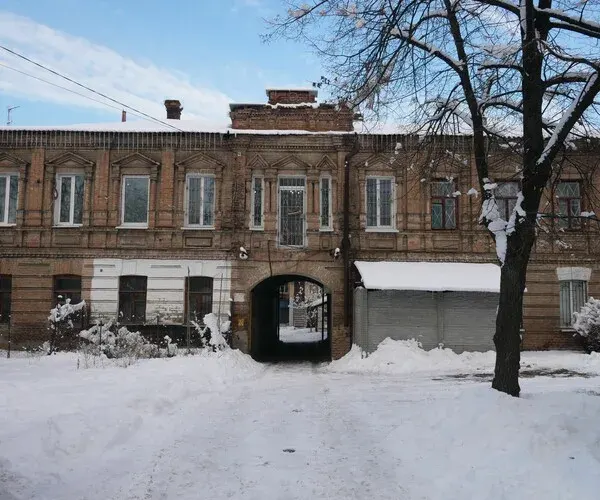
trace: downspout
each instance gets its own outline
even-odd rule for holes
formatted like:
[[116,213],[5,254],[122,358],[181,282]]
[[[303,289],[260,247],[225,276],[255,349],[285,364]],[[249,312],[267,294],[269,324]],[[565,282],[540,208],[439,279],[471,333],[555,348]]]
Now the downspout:
[[350,219],[350,160],[358,153],[360,148],[357,133],[355,133],[352,148],[349,153],[345,156],[344,175],[343,212],[342,256],[344,267],[344,328],[349,332],[350,342],[350,349],[353,341],[351,329],[349,331],[351,312],[351,301],[352,289],[350,279]]

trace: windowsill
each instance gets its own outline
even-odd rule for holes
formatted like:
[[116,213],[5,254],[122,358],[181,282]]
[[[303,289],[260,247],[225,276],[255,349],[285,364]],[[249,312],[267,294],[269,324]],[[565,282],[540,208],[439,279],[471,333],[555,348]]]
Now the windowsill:
[[332,228],[320,228],[319,231],[322,232],[326,233],[329,232],[334,232],[334,229]]
[[212,226],[184,226],[180,228],[182,229],[180,230],[193,230],[210,231],[214,231],[216,227]]
[[381,233],[399,233],[399,230],[395,228],[377,227],[367,227],[364,232]]
[[148,225],[133,225],[123,224],[125,225],[116,226],[115,229],[140,229],[145,230],[143,229],[148,229]]
[[83,224],[56,224],[52,226],[53,229],[58,228],[79,228],[83,227]]
[[566,327],[562,326],[564,327],[560,327],[560,331],[562,332],[569,333],[574,333],[577,331],[572,327]]
[[448,232],[449,231],[456,231],[459,229],[457,228],[431,228],[432,231]]
[[252,231],[264,231],[264,227],[249,227],[249,230]]
[[0,227],[16,227],[17,224],[15,223],[0,223]]

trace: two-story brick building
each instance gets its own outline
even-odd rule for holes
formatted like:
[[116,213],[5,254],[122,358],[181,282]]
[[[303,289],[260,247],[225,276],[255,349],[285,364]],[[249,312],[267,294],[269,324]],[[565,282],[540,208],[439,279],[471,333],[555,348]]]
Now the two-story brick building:
[[[478,223],[480,199],[472,188],[478,186],[468,137],[437,137],[423,151],[423,139],[416,136],[354,133],[354,112],[342,105],[317,104],[315,90],[271,89],[268,104],[231,104],[231,129],[213,131],[197,128],[193,121],[180,120],[181,103],[166,100],[167,118],[162,124],[131,122],[48,128],[0,128],[0,342],[5,342],[9,323],[14,344],[39,343],[45,336],[48,311],[59,295],[86,299],[91,320],[117,318],[124,324],[184,327],[191,316],[212,312],[223,318],[231,314],[234,344],[260,358],[277,353],[280,287],[289,281],[307,281],[321,285],[328,338],[321,347],[335,359],[349,350],[352,340],[354,315],[368,328],[353,329],[368,349],[385,334],[404,338],[414,332],[428,346],[441,342],[458,349],[489,347],[496,292],[474,288],[458,300],[461,289],[437,289],[423,277],[420,288],[408,284],[406,267],[389,287],[402,294],[383,293],[371,303],[353,301],[353,289],[360,284],[377,292],[377,283],[368,284],[355,262],[380,262],[379,272],[386,274],[386,261],[485,264],[497,262],[493,242]],[[600,242],[597,224],[578,217],[582,211],[593,211],[591,192],[599,185],[595,168],[596,144],[582,141],[577,150],[569,151],[560,182],[550,189],[543,211],[565,216],[544,222],[529,271],[524,318],[524,348],[572,347],[571,314],[588,295],[598,295]],[[500,209],[509,213],[516,199],[518,158],[492,143],[492,160]],[[468,314],[487,318],[485,326],[469,320]],[[482,267],[471,267],[464,272],[476,275]],[[363,314],[365,309],[378,312],[374,317]],[[378,333],[365,341],[369,329]]]

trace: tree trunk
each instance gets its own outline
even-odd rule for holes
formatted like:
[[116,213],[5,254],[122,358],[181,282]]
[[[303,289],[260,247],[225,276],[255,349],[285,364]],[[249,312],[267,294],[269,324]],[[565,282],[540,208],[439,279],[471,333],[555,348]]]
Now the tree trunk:
[[531,250],[535,237],[535,231],[530,221],[524,221],[508,239],[508,246],[504,264],[501,269],[500,295],[494,339],[496,350],[496,363],[492,388],[515,397],[519,396],[520,390],[519,381],[520,355],[521,339],[520,334],[523,306],[523,296],[525,287],[527,267]]

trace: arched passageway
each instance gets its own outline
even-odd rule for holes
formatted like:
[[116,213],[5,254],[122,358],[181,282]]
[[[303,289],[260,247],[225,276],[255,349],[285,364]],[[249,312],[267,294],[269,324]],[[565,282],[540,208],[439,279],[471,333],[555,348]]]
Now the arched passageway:
[[330,337],[331,327],[331,294],[323,284],[309,277],[293,274],[284,274],[270,277],[257,284],[252,291],[251,308],[252,318],[250,342],[250,350],[253,358],[259,361],[301,360],[322,361],[331,359]]

